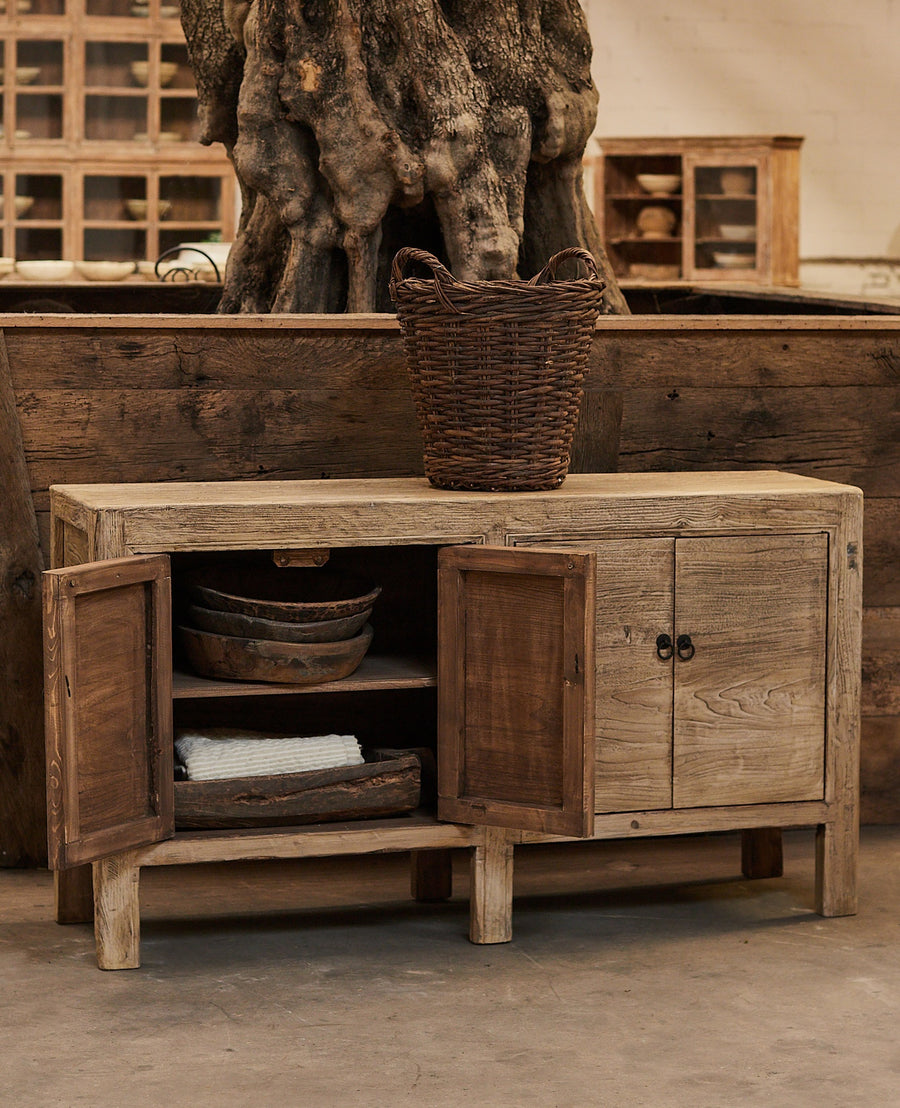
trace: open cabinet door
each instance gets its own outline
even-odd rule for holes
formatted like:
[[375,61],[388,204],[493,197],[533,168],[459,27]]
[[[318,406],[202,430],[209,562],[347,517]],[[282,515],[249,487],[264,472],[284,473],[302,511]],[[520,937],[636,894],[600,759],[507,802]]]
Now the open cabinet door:
[[171,616],[169,559],[162,555],[121,558],[44,573],[45,722],[47,757],[48,833],[50,867],[59,869],[94,861],[108,854],[155,842],[174,835],[171,673]]
[[593,644],[594,636],[594,559],[591,553],[467,546],[441,549],[438,566],[438,812],[440,819],[574,836],[593,834],[594,792]]

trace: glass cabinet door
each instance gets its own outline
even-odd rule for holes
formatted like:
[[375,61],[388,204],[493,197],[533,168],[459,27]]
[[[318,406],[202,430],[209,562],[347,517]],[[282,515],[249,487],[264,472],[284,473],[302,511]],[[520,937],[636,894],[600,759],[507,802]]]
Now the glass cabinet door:
[[690,218],[692,225],[692,256],[685,261],[687,269],[706,278],[741,279],[756,280],[763,267],[763,245],[760,234],[765,197],[763,185],[765,174],[759,158],[746,158],[742,160],[692,161],[686,158],[686,168],[691,184]]

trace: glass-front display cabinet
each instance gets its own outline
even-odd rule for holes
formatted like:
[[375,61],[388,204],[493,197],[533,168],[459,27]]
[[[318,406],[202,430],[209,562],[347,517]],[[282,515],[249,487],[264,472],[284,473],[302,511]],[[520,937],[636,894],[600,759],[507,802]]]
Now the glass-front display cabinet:
[[232,241],[236,223],[236,181],[222,146],[200,146],[195,88],[180,20],[180,6],[170,0],[0,0],[0,179],[3,227],[0,254],[18,259],[152,260],[181,242]]
[[594,211],[615,273],[621,281],[670,283],[725,280],[770,285],[798,285],[799,155],[802,138],[789,136],[708,138],[628,139],[599,139],[600,155],[592,164],[594,179]]

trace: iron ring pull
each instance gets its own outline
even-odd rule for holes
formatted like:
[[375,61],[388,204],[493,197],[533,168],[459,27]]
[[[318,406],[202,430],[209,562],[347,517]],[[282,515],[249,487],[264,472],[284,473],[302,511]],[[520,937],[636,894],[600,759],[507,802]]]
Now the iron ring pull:
[[683,634],[677,637],[675,644],[678,658],[683,661],[689,661],[695,655],[695,648],[690,636],[691,635]]
[[671,637],[667,633],[662,633],[657,636],[656,643],[656,652],[659,659],[665,661],[671,659],[674,653],[674,649]]

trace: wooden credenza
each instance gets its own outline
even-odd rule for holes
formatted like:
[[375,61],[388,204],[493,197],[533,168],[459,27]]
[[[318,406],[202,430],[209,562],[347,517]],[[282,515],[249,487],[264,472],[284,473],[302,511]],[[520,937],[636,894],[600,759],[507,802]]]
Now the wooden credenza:
[[[818,828],[816,908],[828,917],[856,910],[862,494],[853,487],[777,472],[572,475],[553,492],[477,494],[437,491],[421,479],[59,486],[51,490],[53,569],[45,575],[45,621],[50,859],[58,878],[58,919],[89,919],[89,862],[99,965],[112,969],[139,965],[138,875],[142,866],[411,850],[418,882],[446,890],[447,850],[472,848],[471,939],[487,943],[510,939],[514,846],[554,838],[612,838],[742,830],[747,876],[776,873],[778,829],[804,825]],[[378,820],[245,830],[181,831],[174,826],[172,736],[176,727],[238,723],[295,726],[297,717],[353,729],[396,746],[435,746],[438,770],[437,809]],[[373,618],[376,640],[357,672],[339,682],[307,687],[207,680],[175,669],[172,631],[181,575],[201,558],[326,551],[332,565],[373,575],[384,588]]]

